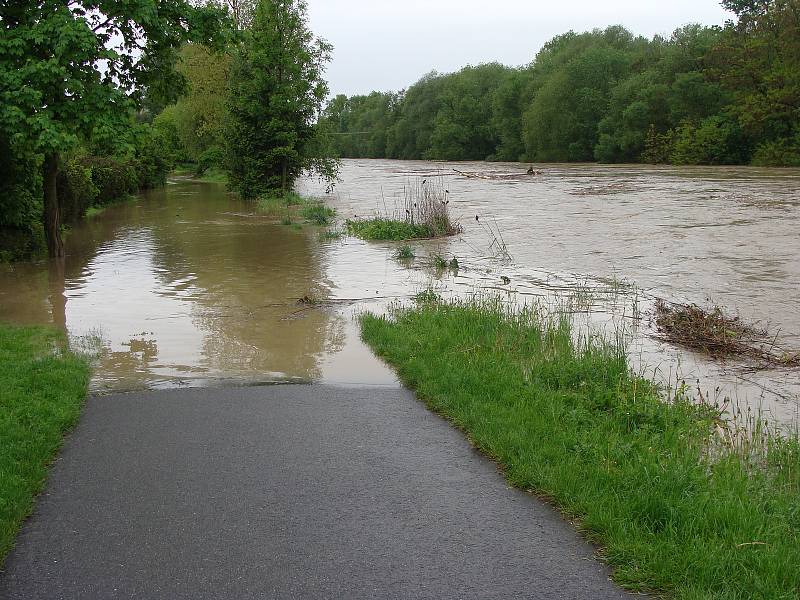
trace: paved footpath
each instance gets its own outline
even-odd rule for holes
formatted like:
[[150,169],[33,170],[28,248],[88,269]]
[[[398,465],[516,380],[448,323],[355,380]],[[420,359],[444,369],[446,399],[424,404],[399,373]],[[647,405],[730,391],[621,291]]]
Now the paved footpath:
[[0,575],[0,599],[232,599],[487,598],[598,599],[629,597],[608,580],[608,569],[593,559],[593,549],[548,505],[507,485],[494,464],[475,451],[461,434],[402,389],[329,387],[314,384],[250,388],[202,389],[139,393],[90,398],[82,418],[53,467],[48,485]]

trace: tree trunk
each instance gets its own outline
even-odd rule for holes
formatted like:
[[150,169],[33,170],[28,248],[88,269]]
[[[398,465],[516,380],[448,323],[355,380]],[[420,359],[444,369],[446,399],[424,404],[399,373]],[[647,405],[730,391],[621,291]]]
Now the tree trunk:
[[64,248],[61,233],[61,212],[57,192],[57,181],[59,157],[54,153],[45,157],[43,168],[44,205],[43,219],[49,257],[54,258],[64,256]]
[[288,167],[288,161],[284,158],[282,165],[282,192],[285,194],[287,191]]

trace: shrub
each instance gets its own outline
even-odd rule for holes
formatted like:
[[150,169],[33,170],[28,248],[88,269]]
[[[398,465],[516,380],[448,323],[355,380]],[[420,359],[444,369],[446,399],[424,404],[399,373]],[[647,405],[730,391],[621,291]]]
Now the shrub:
[[79,164],[91,169],[91,176],[93,184],[97,187],[98,191],[96,203],[102,205],[114,202],[138,191],[139,178],[134,165],[130,162],[124,162],[116,159],[96,156],[87,156],[78,159]]
[[673,164],[699,164],[714,165],[741,164],[747,162],[748,154],[747,145],[742,132],[737,123],[724,117],[715,116],[706,119],[698,125],[687,123],[678,128],[670,158]]
[[0,262],[23,259],[39,254],[44,249],[44,235],[41,222],[42,206],[41,167],[40,159],[35,156],[14,154],[4,140],[0,137],[0,179]]
[[796,167],[800,166],[800,134],[793,139],[781,139],[762,143],[756,150],[753,156],[752,164],[756,166],[765,166]]
[[325,206],[323,202],[312,200],[305,200],[299,212],[306,222],[312,223],[316,225],[329,225],[335,214],[335,210],[329,207]]
[[225,157],[224,150],[216,145],[207,149],[201,153],[198,159],[196,170],[196,175],[202,175],[211,168],[221,168],[224,164]]
[[168,133],[162,129],[148,125],[142,125],[136,133],[135,142],[135,159],[132,165],[137,173],[137,187],[142,190],[164,185],[166,181],[166,175],[175,166],[174,157],[169,147],[170,142]]
[[92,179],[92,169],[86,166],[76,159],[65,161],[60,170],[57,185],[57,191],[62,210],[63,222],[68,223],[75,222],[83,218],[87,210],[94,204],[98,197],[99,191]]

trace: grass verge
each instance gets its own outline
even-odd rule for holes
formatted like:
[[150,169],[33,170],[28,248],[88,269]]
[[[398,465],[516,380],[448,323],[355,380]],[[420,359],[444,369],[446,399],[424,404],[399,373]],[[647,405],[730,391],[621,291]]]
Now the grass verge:
[[800,446],[796,438],[768,437],[758,453],[745,455],[728,449],[717,440],[718,412],[681,396],[665,403],[655,385],[631,374],[622,348],[590,338],[577,341],[567,316],[544,317],[534,309],[507,310],[497,299],[444,303],[428,297],[411,308],[395,307],[388,317],[366,314],[361,317],[362,338],[394,367],[403,381],[414,388],[427,405],[459,426],[479,449],[500,463],[511,484],[549,499],[601,548],[602,557],[614,568],[614,579],[628,589],[661,593],[680,598],[798,598],[800,586]]
[[35,327],[21,328],[0,324],[0,566],[13,545],[18,529],[31,510],[34,498],[43,488],[46,476],[46,468],[61,445],[63,436],[77,421],[86,394],[89,377],[89,365],[85,359],[68,352],[63,334],[47,328]]

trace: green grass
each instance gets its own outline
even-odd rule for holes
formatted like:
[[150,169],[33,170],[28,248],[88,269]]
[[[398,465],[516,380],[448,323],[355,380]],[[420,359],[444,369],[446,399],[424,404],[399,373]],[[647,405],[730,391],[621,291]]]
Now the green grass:
[[280,217],[281,224],[288,225],[294,225],[293,215],[296,211],[305,222],[317,225],[330,225],[336,213],[335,209],[327,207],[324,203],[318,200],[303,197],[293,192],[289,192],[284,194],[266,195],[259,198],[256,205],[259,212],[272,217]]
[[227,174],[224,170],[217,167],[211,167],[206,170],[199,178],[201,181],[226,184],[228,183],[228,178]]
[[328,207],[321,201],[307,199],[303,198],[300,207],[300,215],[306,222],[322,226],[330,224],[336,213],[335,209]]
[[347,220],[345,226],[348,233],[365,240],[378,241],[382,240],[389,241],[399,241],[417,239],[424,239],[433,237],[430,228],[424,225],[411,224],[405,221],[375,217],[370,219],[352,220]]
[[431,263],[434,268],[441,270],[448,268],[448,263],[446,259],[442,256],[438,254],[431,255]]
[[442,303],[427,295],[412,308],[395,308],[388,318],[367,314],[361,317],[362,338],[397,370],[400,377],[432,408],[460,427],[480,450],[501,464],[510,483],[550,500],[581,528],[588,538],[602,546],[602,556],[614,569],[614,580],[632,590],[656,592],[684,599],[798,598],[800,591],[800,444],[796,438],[770,437],[762,452],[748,458],[715,440],[715,412],[680,397],[671,403],[663,402],[654,384],[631,375],[623,350],[597,341],[576,343],[567,317],[548,320],[532,310],[507,311],[497,300]]
[[121,197],[111,200],[101,205],[94,205],[87,208],[85,212],[85,218],[90,219],[95,217],[105,212],[110,207],[125,203],[138,201],[139,197],[137,195],[127,194]]
[[318,235],[318,239],[322,242],[338,240],[342,238],[343,234],[342,230],[336,229],[325,229],[327,230],[320,231]]
[[65,340],[63,335],[52,330],[38,327],[21,328],[0,324],[0,554],[0,564],[13,545],[18,529],[31,510],[34,498],[44,487],[47,466],[61,445],[63,436],[77,421],[86,394],[89,377],[89,366],[85,359],[65,351]]
[[415,258],[415,254],[413,248],[408,245],[403,245],[395,251],[394,257],[399,260],[411,260]]

